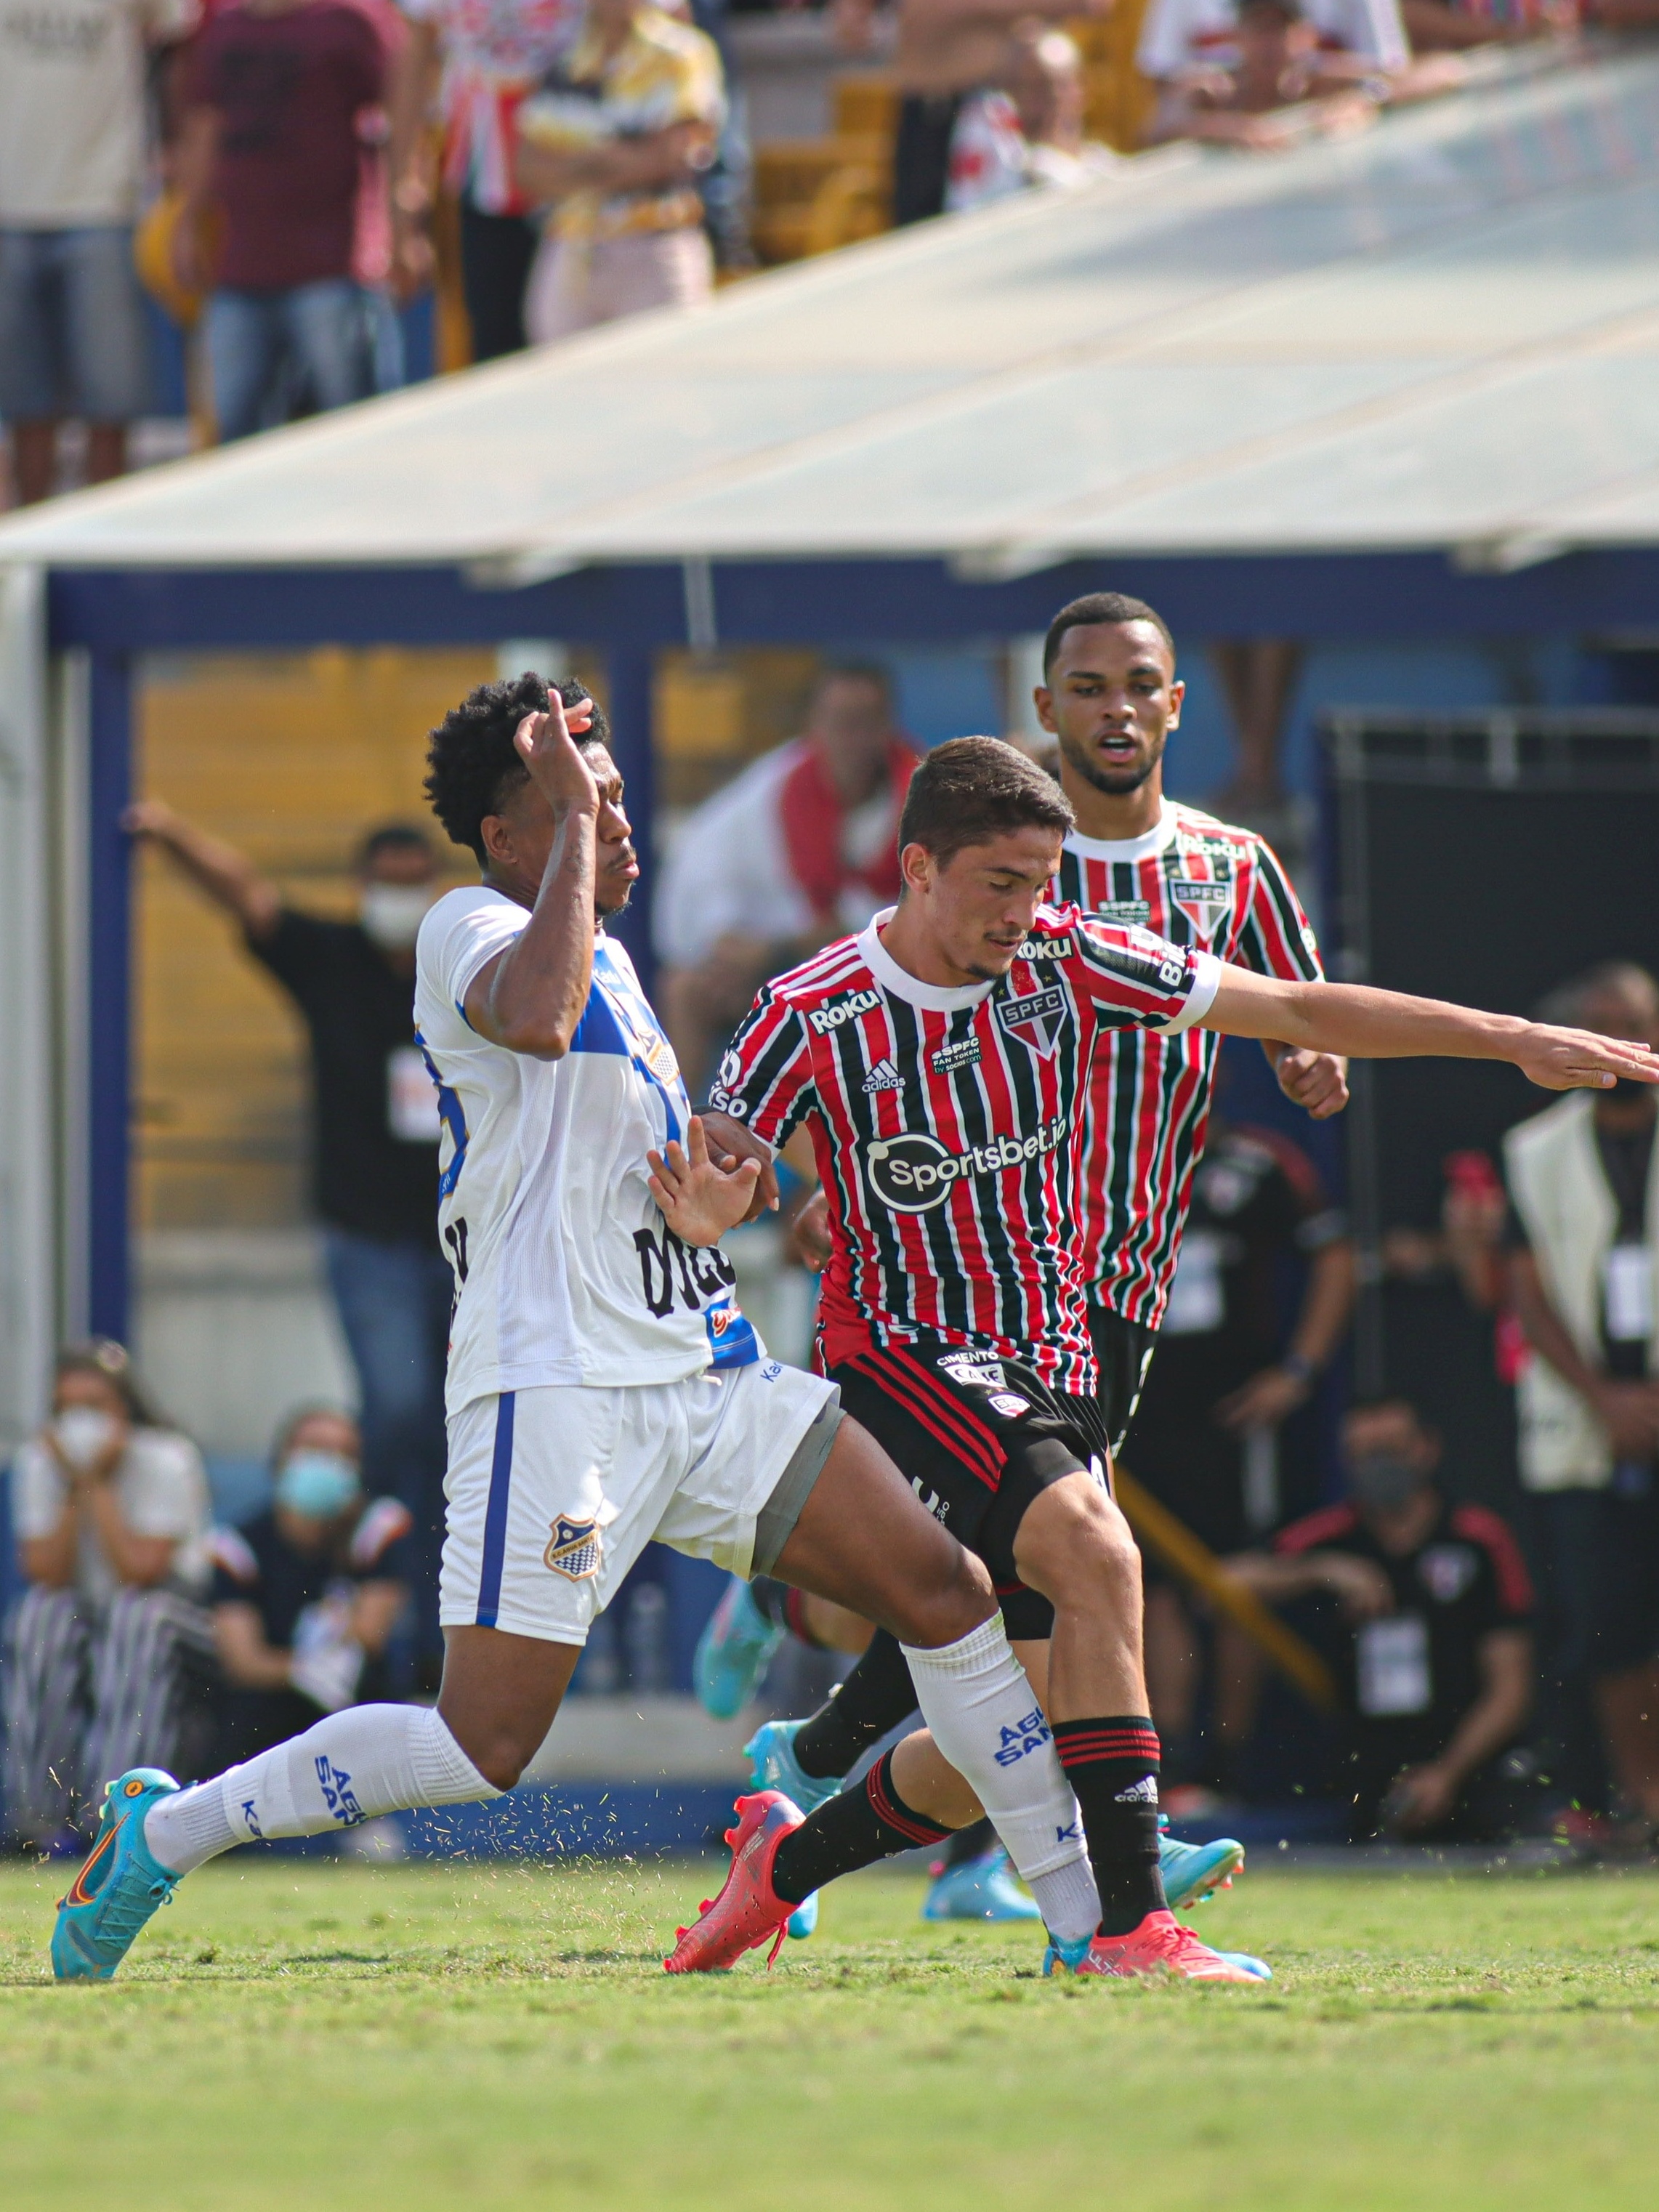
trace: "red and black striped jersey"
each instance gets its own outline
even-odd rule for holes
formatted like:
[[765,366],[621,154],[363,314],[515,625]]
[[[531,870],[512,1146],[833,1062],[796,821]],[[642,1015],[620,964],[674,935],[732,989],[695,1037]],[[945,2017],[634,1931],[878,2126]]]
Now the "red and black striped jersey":
[[1086,1072],[1102,1030],[1134,1027],[1177,1033],[1201,1018],[1213,999],[1219,966],[1200,948],[1177,948],[1144,931],[1104,926],[1071,907],[1042,907],[1006,975],[994,982],[951,989],[922,982],[898,966],[880,942],[888,914],[763,988],[722,1061],[710,1102],[776,1147],[803,1121],[809,1127],[829,1206],[833,1248],[819,1305],[820,1347],[826,1364],[920,1333],[1030,1364],[1055,1389],[1090,1391],[1095,1370],[1074,1224]]
[[[1196,1030],[1168,1036],[1128,1030],[1102,1037],[1094,1054],[1084,1128],[1079,1256],[1091,1298],[1129,1321],[1156,1329],[1163,1319],[1211,1109],[1219,1036]],[[1280,862],[1259,835],[1166,799],[1160,823],[1138,840],[1110,842],[1068,836],[1054,894],[1105,923],[1149,929],[1169,941],[1283,980],[1318,980],[1322,975],[1316,939]]]

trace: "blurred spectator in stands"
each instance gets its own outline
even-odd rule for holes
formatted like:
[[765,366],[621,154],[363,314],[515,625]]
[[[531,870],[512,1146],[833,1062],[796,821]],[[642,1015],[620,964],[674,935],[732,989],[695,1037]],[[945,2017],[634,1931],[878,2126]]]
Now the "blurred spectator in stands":
[[[1564,36],[1577,30],[1580,16],[1578,0],[1401,0],[1402,18],[1413,49],[1419,52],[1466,50],[1486,45],[1518,43],[1546,36]],[[1659,20],[1659,6],[1655,6],[1653,17]]]
[[[1216,1122],[1194,1177],[1191,1207],[1156,1353],[1122,1453],[1127,1470],[1216,1554],[1233,1553],[1280,1521],[1278,1435],[1284,1421],[1309,1399],[1347,1329],[1354,1289],[1353,1251],[1342,1214],[1330,1202],[1311,1160],[1285,1136],[1267,1130]],[[1224,1622],[1215,1626],[1214,1741],[1201,1747],[1195,1738],[1204,1645],[1182,1587],[1147,1555],[1145,1641],[1149,1692],[1170,1783],[1234,1788],[1255,1706],[1255,1675],[1237,1631]],[[1300,1254],[1309,1265],[1299,1310],[1286,1341],[1279,1319],[1280,1263]]]
[[[1144,24],[1135,60],[1142,74],[1167,89],[1200,80],[1212,71],[1231,76],[1239,70],[1246,52],[1240,36],[1243,10],[1239,0],[1152,0]],[[1400,73],[1407,68],[1412,56],[1396,0],[1302,0],[1300,13],[1330,66],[1346,68],[1352,76]]]
[[946,212],[963,212],[1036,187],[1068,188],[1085,184],[1120,167],[1118,157],[1102,145],[1085,143],[1083,135],[1085,93],[1081,57],[1074,41],[1062,32],[1034,23],[1017,26],[1009,41],[1010,54],[1004,87],[975,94],[963,104],[951,136]]
[[[938,216],[946,209],[953,134],[963,107],[974,95],[1003,86],[1009,74],[1011,34],[1023,23],[1103,16],[1110,12],[1114,0],[897,0],[897,46],[893,65],[902,95],[894,160],[893,220],[896,228]],[[857,52],[870,44],[874,0],[836,0],[836,28],[842,46]]]
[[96,483],[125,471],[129,424],[152,405],[149,340],[132,256],[132,234],[146,170],[146,48],[185,36],[196,21],[195,0],[35,0],[0,11],[0,414],[10,429],[15,498],[25,504],[47,497],[55,485],[58,422],[65,415],[87,424],[86,479]]
[[442,1386],[453,1279],[436,1241],[439,1097],[415,1037],[413,1015],[414,940],[439,884],[433,849],[421,830],[395,823],[372,831],[358,852],[359,919],[330,921],[295,910],[243,854],[187,823],[161,801],[148,800],[128,811],[129,832],[149,839],[240,925],[248,951],[288,992],[308,1027],[313,1081],[313,1188],[323,1231],[329,1281],[361,1385],[365,1480],[371,1495],[395,1494],[412,1514],[417,1651],[422,1681],[435,1688],[443,1651],[435,1615],[446,1450]]
[[[381,43],[364,9],[344,0],[242,0],[215,15],[190,55],[182,90],[183,115],[173,167],[184,205],[173,234],[176,275],[187,290],[209,292],[203,330],[219,436],[227,442],[290,418],[302,405],[325,411],[367,397],[376,388],[374,312],[353,270],[365,117],[381,100],[386,69]],[[219,220],[220,240],[210,266],[203,213],[211,207]]]
[[641,0],[587,0],[577,42],[517,113],[516,177],[534,199],[552,204],[526,297],[526,327],[532,343],[548,343],[650,307],[698,305],[713,293],[713,263],[698,185],[713,163],[724,112],[723,75],[717,47],[702,32]]
[[1380,1834],[1491,1841],[1514,1831],[1529,1797],[1530,1761],[1516,1747],[1532,1704],[1531,1589],[1520,1550],[1506,1522],[1482,1506],[1450,1506],[1435,1484],[1441,1443],[1407,1402],[1394,1400],[1352,1408],[1342,1431],[1350,1500],[1295,1522],[1275,1539],[1271,1553],[1246,1553],[1228,1564],[1260,1596],[1278,1603],[1318,1595],[1337,1601],[1346,1621],[1340,1650],[1353,1841]]
[[[1356,81],[1348,53],[1327,53],[1306,9],[1318,0],[1238,0],[1226,60],[1212,59],[1165,76],[1151,133],[1153,140],[1194,139],[1261,151],[1278,150],[1312,135],[1346,135],[1373,123],[1389,94],[1389,81],[1383,68]],[[1157,33],[1164,10],[1162,3],[1148,24],[1148,39]]]
[[5,1809],[15,1836],[48,1850],[69,1846],[94,1825],[105,1782],[133,1765],[161,1765],[185,1778],[204,1771],[203,1691],[212,1650],[205,1596],[210,1501],[205,1471],[195,1445],[157,1420],[140,1393],[124,1347],[105,1339],[59,1354],[50,1421],[16,1455],[12,1468],[12,1521],[27,1587],[5,1627],[3,1680]]
[[[1518,1389],[1521,1477],[1536,1514],[1538,1559],[1552,1628],[1546,1674],[1568,1685],[1588,1680],[1628,1832],[1605,1840],[1642,1840],[1659,1827],[1659,1178],[1653,1171],[1658,1101],[1650,1087],[1622,1079],[1607,1091],[1573,1092],[1511,1131],[1505,1142],[1515,1304],[1534,1355],[1522,1371]],[[1659,1043],[1659,984],[1640,967],[1617,962],[1592,969],[1552,997],[1549,1018]]]
[[663,870],[652,914],[665,1026],[694,1096],[710,1073],[710,1054],[747,1009],[758,983],[841,935],[861,929],[875,912],[898,896],[896,823],[918,757],[895,726],[889,680],[879,667],[847,665],[825,668],[814,688],[803,735],[758,759],[683,823]]
[[718,269],[745,272],[757,267],[751,234],[753,207],[753,159],[746,93],[728,35],[731,0],[691,0],[686,12],[692,22],[714,43],[720,58],[724,87],[723,116],[713,160],[698,179],[707,227]]
[[215,1767],[236,1763],[301,1732],[324,1713],[386,1695],[384,1653],[407,1599],[409,1510],[395,1498],[366,1498],[362,1486],[357,1424],[339,1411],[312,1407],[290,1417],[278,1435],[272,1454],[273,1493],[270,1506],[237,1529],[213,1531],[213,1628],[224,1683]]
[[518,106],[569,47],[580,21],[580,0],[403,0],[412,33],[395,69],[388,101],[395,258],[404,289],[414,290],[430,282],[435,265],[430,225],[435,195],[426,137],[434,96],[442,118],[441,173],[446,187],[459,197],[461,276],[475,361],[485,361],[524,348],[524,295],[540,235],[532,205],[514,179],[514,118]]

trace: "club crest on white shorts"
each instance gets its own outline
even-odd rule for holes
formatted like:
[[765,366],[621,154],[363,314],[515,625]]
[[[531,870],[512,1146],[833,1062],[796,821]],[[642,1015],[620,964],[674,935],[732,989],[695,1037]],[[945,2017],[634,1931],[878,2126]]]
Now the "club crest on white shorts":
[[602,1546],[599,1528],[593,1520],[575,1521],[562,1515],[551,1526],[551,1534],[543,1554],[544,1565],[551,1571],[574,1581],[589,1578],[597,1574],[600,1564]]

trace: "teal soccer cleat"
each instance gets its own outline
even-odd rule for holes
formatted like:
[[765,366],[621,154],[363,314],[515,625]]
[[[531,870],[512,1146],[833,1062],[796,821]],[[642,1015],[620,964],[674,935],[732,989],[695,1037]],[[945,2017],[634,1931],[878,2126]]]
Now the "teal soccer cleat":
[[1023,1921],[1041,1918],[1040,1906],[1015,1882],[1006,1850],[999,1844],[991,1850],[939,1873],[931,1883],[921,1906],[921,1917],[928,1921],[967,1920],[994,1922]]
[[734,1717],[748,1703],[786,1632],[766,1620],[757,1607],[747,1583],[734,1577],[716,1606],[697,1644],[694,1658],[694,1681],[698,1699],[711,1717],[720,1721]]
[[[1231,1886],[1233,1876],[1242,1869],[1246,1854],[1243,1844],[1231,1838],[1218,1838],[1204,1844],[1188,1844],[1161,1832],[1159,1846],[1159,1864],[1168,1904],[1171,1909],[1185,1909],[1203,1902],[1218,1889]],[[1160,1829],[1167,1825],[1161,1818]]]
[[804,1812],[808,1814],[841,1791],[841,1777],[814,1778],[805,1775],[795,1759],[793,1749],[794,1738],[805,1721],[772,1721],[763,1724],[744,1747],[744,1755],[751,1764],[751,1790],[779,1790]]
[[[793,1741],[804,1721],[783,1721],[765,1723],[743,1748],[751,1765],[751,1789],[779,1790],[806,1814],[841,1791],[840,1778],[810,1778],[802,1772],[793,1754]],[[814,1892],[789,1916],[787,1936],[795,1940],[805,1940],[816,1931],[818,1912],[818,1895]]]
[[158,1769],[137,1768],[106,1785],[105,1801],[92,1850],[59,1907],[50,1948],[53,1970],[58,1979],[111,1978],[140,1931],[161,1905],[169,1902],[179,1877],[155,1861],[143,1839],[144,1819],[151,1805],[179,1788],[173,1778]]

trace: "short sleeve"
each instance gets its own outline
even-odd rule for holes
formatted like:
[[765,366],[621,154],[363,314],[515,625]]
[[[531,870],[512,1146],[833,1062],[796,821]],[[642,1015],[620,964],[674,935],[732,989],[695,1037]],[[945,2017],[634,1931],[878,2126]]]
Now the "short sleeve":
[[432,979],[445,1003],[462,1012],[468,988],[488,962],[515,941],[531,919],[528,911],[505,899],[490,899],[446,913],[441,904],[422,927],[419,954],[420,965]]
[[673,119],[677,122],[695,121],[718,126],[723,118],[725,106],[722,70],[718,51],[708,36],[696,32],[689,42],[676,89]]
[[121,1511],[133,1534],[183,1542],[203,1534],[208,1518],[208,1486],[204,1466],[194,1444],[183,1436],[166,1431],[143,1430],[136,1431],[118,1479]]
[[1102,1020],[1112,1027],[1139,1027],[1165,1035],[1178,1034],[1194,1026],[1210,1010],[1218,987],[1222,963],[1208,952],[1177,946],[1146,930],[1100,922],[1073,908],[1067,916],[1074,946],[1065,964],[1075,988],[1094,1003]]
[[1477,1505],[1465,1504],[1454,1510],[1449,1525],[1452,1534],[1477,1547],[1485,1556],[1491,1577],[1486,1620],[1481,1624],[1481,1632],[1527,1627],[1530,1622],[1535,1602],[1531,1580],[1517,1540],[1508,1522],[1496,1512]]
[[1397,0],[1346,0],[1346,12],[1352,16],[1352,28],[1346,40],[1352,51],[1377,62],[1383,69],[1394,70],[1404,68],[1410,60],[1410,48]]
[[[245,940],[250,953],[276,977],[304,1008],[314,994],[317,984],[339,957],[342,939],[350,925],[325,921],[283,906],[273,933],[262,939],[248,935]],[[200,52],[201,82],[195,96],[210,105],[214,95],[207,82],[214,67],[210,33]]]
[[1287,873],[1272,848],[1264,843],[1257,847],[1250,899],[1235,953],[1238,963],[1262,975],[1287,981],[1325,980],[1316,939]]
[[257,1550],[243,1529],[216,1527],[208,1533],[207,1553],[212,1573],[210,1601],[214,1604],[258,1602],[256,1595],[263,1577]]
[[12,1523],[15,1535],[19,1540],[33,1541],[52,1535],[60,1524],[68,1497],[68,1485],[46,1448],[33,1439],[21,1445],[12,1460],[10,1474]]
[[395,1498],[383,1497],[374,1500],[366,1509],[353,1534],[349,1548],[349,1563],[354,1576],[364,1581],[410,1582],[413,1578],[414,1562],[410,1540],[414,1524],[410,1510]]
[[1136,67],[1142,75],[1156,80],[1174,77],[1191,64],[1190,44],[1192,24],[1191,0],[1152,0],[1140,37],[1136,55]]
[[711,1108],[739,1121],[775,1149],[781,1147],[816,1103],[809,1033],[799,1008],[774,996],[769,986],[763,988],[721,1060],[709,1099]]

